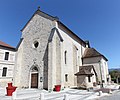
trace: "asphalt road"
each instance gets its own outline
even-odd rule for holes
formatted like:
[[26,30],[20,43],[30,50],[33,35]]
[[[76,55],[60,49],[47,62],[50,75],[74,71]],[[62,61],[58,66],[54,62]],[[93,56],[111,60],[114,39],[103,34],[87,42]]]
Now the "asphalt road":
[[96,100],[120,100],[120,90],[118,91],[116,91],[112,94],[111,95],[102,97]]

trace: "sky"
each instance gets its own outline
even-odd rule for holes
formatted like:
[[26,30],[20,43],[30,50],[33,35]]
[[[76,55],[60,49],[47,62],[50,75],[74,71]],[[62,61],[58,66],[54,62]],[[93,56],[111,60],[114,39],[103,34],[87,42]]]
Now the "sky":
[[37,9],[39,5],[41,10],[53,16],[55,16],[59,17],[60,21],[62,22],[83,40],[89,40],[91,47],[93,47],[105,56],[108,60],[109,68],[120,68],[120,0],[0,0],[0,40],[14,47],[16,47],[20,39],[22,32],[21,34],[21,30]]

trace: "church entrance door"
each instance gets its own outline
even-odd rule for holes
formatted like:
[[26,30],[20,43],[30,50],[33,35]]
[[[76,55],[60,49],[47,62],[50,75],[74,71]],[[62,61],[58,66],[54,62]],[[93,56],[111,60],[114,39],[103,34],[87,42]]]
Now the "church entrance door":
[[30,87],[33,88],[38,88],[38,84],[39,80],[38,82],[39,77],[38,68],[37,67],[33,67],[31,70],[30,75],[31,73],[30,78],[31,76],[30,81]]
[[38,73],[32,73],[31,76],[31,88],[38,88]]

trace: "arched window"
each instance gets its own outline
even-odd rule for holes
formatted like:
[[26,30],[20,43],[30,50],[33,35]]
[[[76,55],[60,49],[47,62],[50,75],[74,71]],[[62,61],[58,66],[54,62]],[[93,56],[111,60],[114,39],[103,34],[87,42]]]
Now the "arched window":
[[65,74],[65,82],[68,82],[68,74]]
[[65,50],[64,55],[65,64],[67,64],[67,50],[66,52]]
[[5,77],[7,73],[7,68],[5,66],[3,69],[2,76]]

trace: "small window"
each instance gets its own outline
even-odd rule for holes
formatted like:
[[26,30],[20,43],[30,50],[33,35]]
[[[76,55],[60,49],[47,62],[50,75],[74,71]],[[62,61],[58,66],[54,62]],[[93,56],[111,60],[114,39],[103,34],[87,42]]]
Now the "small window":
[[67,55],[67,51],[65,51],[64,54],[65,64],[67,64],[67,57],[66,59]]
[[9,52],[5,52],[5,58],[3,59],[8,60],[9,56]]
[[68,74],[65,74],[65,82],[68,82]]
[[34,48],[37,48],[39,46],[39,42],[37,41],[36,40],[33,44]]
[[88,76],[88,82],[91,82],[91,78],[92,77]]
[[5,77],[7,73],[7,68],[5,66],[3,69],[2,76]]

